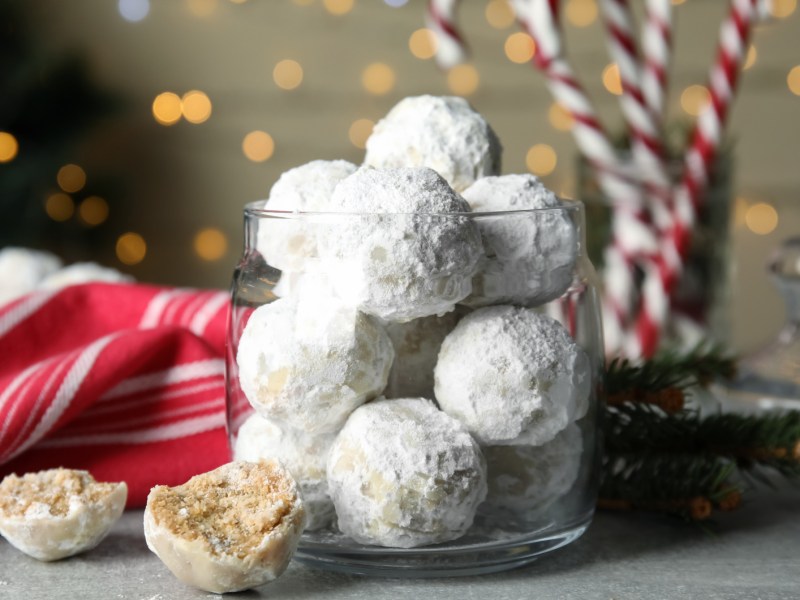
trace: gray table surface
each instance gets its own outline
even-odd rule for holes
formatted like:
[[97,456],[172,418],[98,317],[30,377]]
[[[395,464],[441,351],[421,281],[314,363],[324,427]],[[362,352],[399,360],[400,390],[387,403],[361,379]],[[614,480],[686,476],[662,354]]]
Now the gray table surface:
[[[531,566],[504,573],[475,577],[417,580],[367,578],[319,571],[294,563],[280,579],[259,589],[230,596],[234,598],[327,599],[351,598],[428,600],[442,598],[505,600],[510,599],[704,599],[800,599],[800,489],[783,489],[776,492],[755,491],[737,512],[722,515],[714,524],[712,534],[676,520],[648,515],[599,512],[586,535],[571,545],[539,559]],[[175,579],[144,544],[140,510],[125,513],[106,540],[94,551],[56,563],[38,563],[0,540],[0,599],[36,600],[42,598],[173,600],[218,597],[213,594],[188,588]]]

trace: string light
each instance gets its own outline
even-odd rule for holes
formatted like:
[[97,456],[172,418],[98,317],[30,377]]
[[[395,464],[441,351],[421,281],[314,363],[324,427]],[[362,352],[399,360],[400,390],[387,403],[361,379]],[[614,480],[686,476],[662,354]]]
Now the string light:
[[102,198],[98,196],[91,196],[84,199],[80,204],[78,208],[78,215],[82,222],[89,226],[96,226],[104,222],[107,218],[109,214],[109,207],[106,201]]
[[217,7],[217,0],[185,0],[188,11],[193,15],[197,17],[204,18],[211,16],[215,11]]
[[144,239],[140,234],[133,232],[129,232],[121,235],[117,240],[115,249],[117,258],[123,263],[127,265],[134,265],[140,263],[145,258],[147,251],[147,245]]
[[797,7],[797,0],[773,0],[768,4],[771,15],[776,18],[785,19],[794,13]]
[[18,143],[15,137],[8,132],[0,131],[0,163],[10,162],[15,158],[18,152]]
[[477,70],[472,64],[461,64],[450,69],[447,74],[447,81],[448,87],[452,93],[462,96],[468,96],[474,93],[479,88],[480,78]]
[[68,194],[62,193],[54,193],[47,198],[45,202],[45,211],[48,216],[55,221],[62,222],[68,220],[73,216],[75,207],[72,199]]
[[529,170],[535,175],[544,176],[551,174],[555,170],[557,163],[557,155],[554,149],[550,146],[546,144],[536,144],[529,149],[526,156],[526,164]]
[[485,17],[490,26],[496,29],[504,29],[509,27],[514,23],[515,17],[508,0],[490,0],[485,7]]
[[504,50],[507,58],[513,62],[519,64],[527,63],[533,58],[536,48],[535,42],[531,36],[523,32],[518,32],[508,36],[504,45]]
[[564,10],[567,21],[571,24],[577,27],[586,27],[592,24],[597,19],[598,13],[598,8],[596,0],[569,0],[565,6]]
[[606,90],[615,95],[621,95],[623,92],[622,83],[619,68],[616,63],[611,63],[605,67],[602,74],[602,78],[603,84]]
[[299,62],[291,59],[285,59],[277,62],[273,70],[273,79],[276,85],[282,89],[287,90],[293,90],[300,86],[303,80],[304,73],[302,67]]
[[571,113],[558,102],[554,102],[550,107],[548,113],[548,119],[551,125],[556,129],[562,131],[567,131],[571,130],[574,123],[574,119]]
[[323,0],[323,4],[326,10],[331,14],[339,16],[349,13],[353,8],[354,4],[354,0]]
[[394,71],[391,67],[383,63],[372,63],[366,67],[362,73],[362,85],[367,92],[376,95],[384,95],[390,92],[394,88],[396,77]]
[[228,247],[228,243],[227,238],[223,232],[218,229],[209,227],[201,230],[194,236],[193,246],[196,253],[202,260],[209,261],[215,261],[220,259],[226,254]]
[[772,205],[763,202],[759,202],[749,207],[745,215],[745,222],[749,230],[758,235],[766,235],[772,232],[776,229],[779,220],[778,213]]
[[118,0],[118,10],[123,19],[129,22],[138,22],[142,20],[148,15],[150,8],[149,0]]
[[365,149],[367,140],[372,133],[375,123],[368,119],[362,118],[353,122],[349,128],[348,135],[350,142],[356,147],[360,149]]
[[212,112],[212,105],[210,100],[206,94],[201,91],[193,90],[184,94],[181,103],[182,113],[185,119],[191,123],[196,124],[205,122],[210,116]]
[[73,164],[67,164],[60,168],[57,174],[57,182],[59,186],[64,192],[71,193],[77,192],[83,188],[86,182],[86,174],[80,166]]
[[694,116],[698,116],[704,107],[710,100],[710,94],[707,88],[701,85],[691,85],[684,89],[680,98],[680,103],[683,110],[688,114]]
[[413,32],[410,37],[408,44],[410,52],[415,57],[422,60],[427,60],[431,58],[435,55],[437,48],[436,40],[431,30],[426,28],[421,28]]
[[152,104],[152,112],[155,119],[159,124],[166,126],[171,126],[179,121],[182,113],[182,107],[181,98],[172,92],[165,92],[157,95]]
[[245,155],[248,159],[254,162],[263,162],[269,160],[274,152],[274,140],[267,132],[256,130],[247,134],[244,138],[242,148]]
[[800,96],[800,65],[799,65],[792,68],[789,73],[787,77],[787,84],[790,91],[794,94]]

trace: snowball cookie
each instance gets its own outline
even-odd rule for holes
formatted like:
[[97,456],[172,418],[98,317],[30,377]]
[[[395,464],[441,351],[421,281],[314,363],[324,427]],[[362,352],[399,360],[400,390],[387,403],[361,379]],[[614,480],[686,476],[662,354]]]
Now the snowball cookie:
[[262,585],[278,577],[285,570],[296,548],[305,523],[305,509],[296,483],[278,461],[264,461],[259,463],[233,462],[192,478],[186,483],[177,487],[157,486],[150,490],[144,515],[144,532],[148,548],[157,555],[177,578],[186,584],[214,593],[236,592]]
[[486,495],[485,461],[477,444],[461,424],[437,409],[431,401],[419,397],[376,401],[362,406],[353,413],[334,442],[327,464],[328,480],[341,531],[360,543],[392,547],[408,548],[448,541],[462,536],[472,524],[477,507]]
[[131,283],[135,280],[132,276],[124,274],[112,268],[108,268],[92,262],[75,263],[57,271],[44,278],[38,286],[39,289],[55,290],[74,285],[92,282],[121,283]]
[[436,398],[442,410],[465,424],[467,428],[483,445],[542,444],[550,441],[572,421],[584,415],[588,408],[588,399],[592,378],[589,358],[558,322],[533,310],[508,306],[481,308],[464,317],[443,342],[434,373]]
[[264,417],[311,434],[337,431],[355,408],[380,394],[386,385],[394,354],[391,341],[381,325],[369,316],[325,298],[305,296],[279,299],[256,309],[252,314],[241,337],[237,354],[240,386],[255,410]]
[[[284,172],[271,189],[269,197],[263,207],[265,210],[299,212],[324,212],[328,210],[328,204],[334,188],[343,179],[357,170],[356,165],[344,160],[316,160]],[[279,219],[275,218],[261,218],[259,222],[257,237],[257,247],[268,264],[279,269],[296,271],[303,269],[307,260],[317,256],[316,234],[319,225],[296,218]]]
[[[527,306],[538,305],[560,297],[571,284],[577,253],[577,232],[568,212],[564,210],[546,210],[535,213],[510,215],[505,217],[477,219],[487,259],[482,261],[474,278],[472,294],[462,303],[475,307],[497,304],[521,304]],[[562,202],[533,175],[507,175],[479,180],[462,193],[474,212],[494,212],[536,209],[555,209],[563,207]]]
[[34,291],[39,283],[46,277],[61,268],[61,260],[51,253],[19,247],[6,247],[0,250],[0,305]]
[[406,321],[425,316],[448,312],[471,291],[471,279],[483,251],[477,226],[469,218],[445,214],[469,212],[469,205],[433,170],[424,168],[382,169],[362,168],[337,185],[331,200],[332,210],[362,215],[342,219],[329,234],[321,237],[320,248],[329,259],[327,271],[338,295],[347,303],[388,321]]
[[243,423],[238,432],[234,446],[234,459],[253,462],[273,458],[279,460],[290,472],[299,486],[302,494],[308,519],[306,530],[316,530],[327,526],[333,521],[334,509],[328,491],[326,469],[327,457],[335,434],[312,435],[280,426],[254,413]]
[[520,516],[534,514],[546,508],[570,490],[577,478],[580,469],[583,445],[580,427],[571,423],[552,440],[541,446],[520,445],[516,446],[492,446],[482,448],[487,462],[488,492],[486,500],[480,507],[480,511],[508,511]]
[[26,554],[41,561],[54,561],[92,549],[100,543],[123,512],[127,497],[127,486],[124,482],[116,483],[106,483],[96,482],[89,472],[58,468],[19,476],[14,474],[6,476],[0,484],[0,532],[12,545]]
[[390,323],[385,326],[394,346],[395,357],[389,377],[389,383],[384,395],[391,397],[420,397],[433,398],[433,371],[441,345],[444,339],[453,329],[467,309],[457,309],[440,317],[434,316],[425,317],[404,323]]
[[502,150],[499,140],[485,119],[470,106],[467,101],[459,97],[439,97],[425,95],[403,99],[376,125],[366,144],[365,165],[381,168],[414,167],[426,167],[434,169],[459,193],[479,178],[499,174],[501,167],[501,156]]

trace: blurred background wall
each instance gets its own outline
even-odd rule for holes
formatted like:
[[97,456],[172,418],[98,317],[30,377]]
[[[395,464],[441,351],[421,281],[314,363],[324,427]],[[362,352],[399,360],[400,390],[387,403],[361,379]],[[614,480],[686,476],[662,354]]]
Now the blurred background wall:
[[[264,198],[281,172],[310,160],[341,158],[359,163],[370,127],[402,97],[424,93],[464,95],[486,117],[503,141],[505,173],[533,171],[561,195],[575,197],[576,150],[563,115],[556,109],[540,75],[526,63],[528,49],[503,0],[463,0],[460,21],[471,50],[472,62],[445,74],[434,66],[423,27],[424,1],[415,0],[83,0],[74,3],[57,0],[0,1],[4,73],[1,106],[6,113],[28,113],[14,152],[0,139],[0,182],[13,180],[22,203],[4,191],[0,246],[15,244],[50,249],[69,261],[94,260],[130,273],[141,281],[188,286],[226,287],[241,247],[241,213],[244,203]],[[776,244],[800,230],[800,20],[796,0],[772,0],[775,19],[757,30],[730,127],[735,182],[731,208],[731,258],[736,270],[731,307],[734,346],[747,351],[773,335],[783,321],[783,307],[763,268]],[[671,121],[681,122],[697,111],[726,4],[721,0],[673,0],[677,22],[669,108]],[[595,0],[563,0],[568,52],[610,131],[619,130],[622,124],[614,77]]]

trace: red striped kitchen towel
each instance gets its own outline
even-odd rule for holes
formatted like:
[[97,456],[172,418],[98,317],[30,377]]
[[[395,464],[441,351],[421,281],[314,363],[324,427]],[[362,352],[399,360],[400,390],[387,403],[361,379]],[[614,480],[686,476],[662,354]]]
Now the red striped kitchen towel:
[[130,506],[142,506],[152,485],[182,483],[194,474],[215,468],[230,459],[225,432],[224,349],[228,296],[225,292],[153,287],[142,285],[93,283],[50,292],[37,292],[0,307],[0,476],[59,466],[89,470],[99,480],[128,482]]

